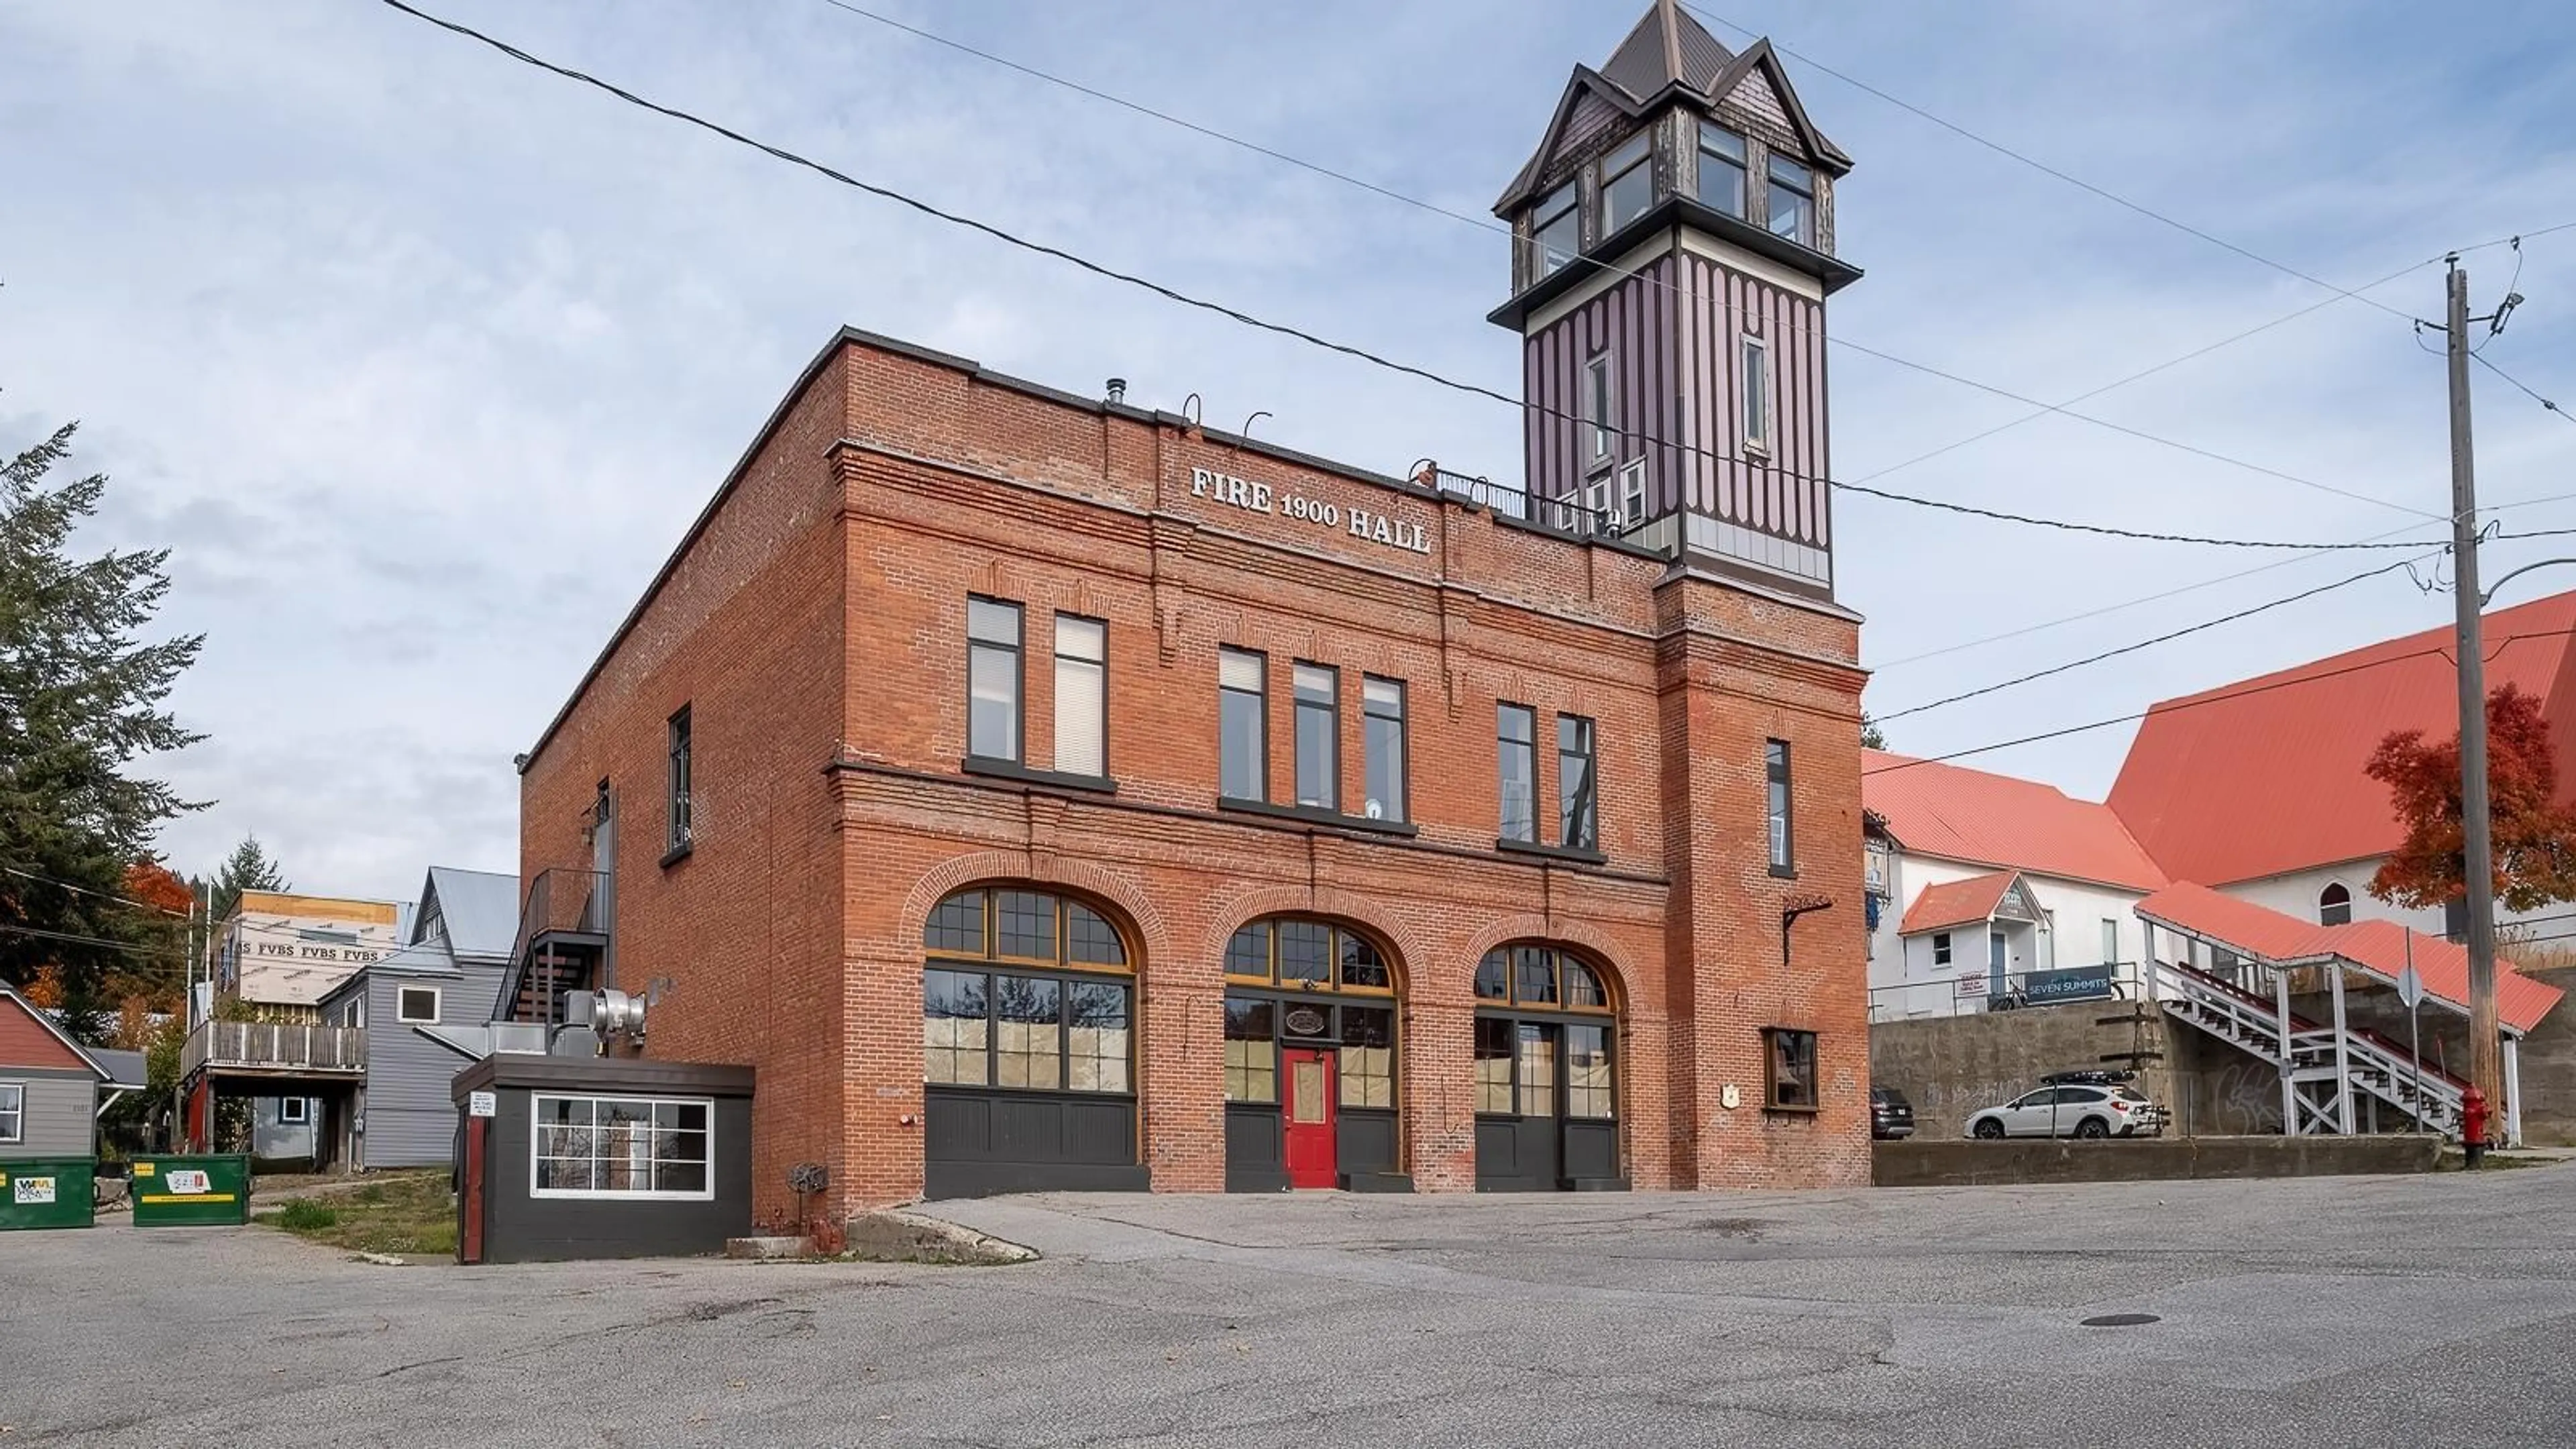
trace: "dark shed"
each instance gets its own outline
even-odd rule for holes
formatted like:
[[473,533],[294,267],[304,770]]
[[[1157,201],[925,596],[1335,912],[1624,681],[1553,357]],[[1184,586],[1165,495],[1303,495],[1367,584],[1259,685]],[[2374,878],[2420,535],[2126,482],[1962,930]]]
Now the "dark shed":
[[451,1087],[457,1118],[461,1262],[508,1262],[702,1254],[721,1251],[728,1238],[749,1235],[751,1223],[750,1134],[755,1075],[752,1067],[626,1058],[497,1053],[457,1074]]

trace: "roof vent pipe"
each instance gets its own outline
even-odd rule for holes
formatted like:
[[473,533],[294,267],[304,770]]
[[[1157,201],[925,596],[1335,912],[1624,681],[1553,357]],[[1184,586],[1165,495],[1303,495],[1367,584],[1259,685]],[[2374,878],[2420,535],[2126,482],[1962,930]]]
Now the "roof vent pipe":
[[1106,381],[1106,400],[1113,405],[1123,404],[1127,387],[1126,378],[1112,377]]

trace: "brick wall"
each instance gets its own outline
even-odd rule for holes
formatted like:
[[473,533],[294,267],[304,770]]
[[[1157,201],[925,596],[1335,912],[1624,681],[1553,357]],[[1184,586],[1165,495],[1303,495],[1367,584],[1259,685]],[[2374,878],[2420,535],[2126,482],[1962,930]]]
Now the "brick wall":
[[[842,1205],[915,1196],[922,1185],[921,945],[925,916],[949,891],[992,880],[1040,882],[1098,905],[1128,932],[1139,969],[1138,1076],[1146,1157],[1158,1190],[1211,1190],[1223,1184],[1221,949],[1242,923],[1280,911],[1327,915],[1375,935],[1401,973],[1400,1090],[1407,1168],[1424,1191],[1473,1187],[1472,971],[1485,949],[1512,939],[1554,940],[1606,966],[1623,1003],[1618,1083],[1626,1172],[1640,1187],[1866,1182],[1865,1020],[1854,620],[1703,579],[1611,545],[1582,546],[1388,480],[1196,434],[1173,419],[1100,406],[983,374],[969,364],[845,334],[528,768],[526,866],[586,863],[577,817],[604,773],[628,801],[617,924],[623,974],[674,979],[655,1016],[654,1053],[752,1062],[761,1069],[756,1191],[774,1213],[784,1164],[812,1155],[833,1162]],[[1218,648],[1267,653],[1271,799],[1292,799],[1292,660],[1340,670],[1340,809],[1361,808],[1363,674],[1406,683],[1411,838],[1217,808]],[[971,592],[1023,605],[1025,764],[1053,765],[1053,615],[1108,621],[1110,795],[966,774],[965,606]],[[1540,839],[1556,840],[1554,713],[1599,722],[1600,865],[1497,851],[1496,701],[1537,710]],[[703,817],[696,855],[666,871],[631,802],[658,798],[664,718],[684,701],[694,708]],[[1823,1111],[1763,1112],[1762,1026],[1819,1031]],[[1798,878],[1774,879],[1763,854],[1763,741],[1777,737],[1795,750]],[[1780,962],[1780,906],[1802,892],[1833,897],[1836,910],[1799,926],[1792,966]],[[1235,502],[1229,477],[1269,490]]]

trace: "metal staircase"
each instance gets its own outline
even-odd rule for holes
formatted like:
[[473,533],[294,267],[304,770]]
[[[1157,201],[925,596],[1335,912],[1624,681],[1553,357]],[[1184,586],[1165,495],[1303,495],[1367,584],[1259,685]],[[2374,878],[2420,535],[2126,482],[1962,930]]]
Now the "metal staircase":
[[2169,963],[2147,962],[2143,967],[2153,996],[2166,1012],[2283,1070],[2285,1125],[2292,1136],[2351,1131],[2349,1086],[2397,1108],[2426,1129],[2453,1137],[2459,1130],[2465,1081],[2433,1067],[2421,1067],[2403,1048],[2366,1029],[2347,1025],[2342,1032],[2290,1013],[2285,1031],[2279,1006],[2209,973]]

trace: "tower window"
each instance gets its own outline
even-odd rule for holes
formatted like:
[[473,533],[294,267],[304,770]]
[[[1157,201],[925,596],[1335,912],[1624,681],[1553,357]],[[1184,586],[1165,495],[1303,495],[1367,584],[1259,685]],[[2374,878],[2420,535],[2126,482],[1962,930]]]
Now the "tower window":
[[1767,345],[1762,338],[1747,335],[1741,340],[1742,442],[1748,449],[1768,451],[1771,440],[1771,413]]
[[1610,356],[1605,353],[1592,357],[1586,365],[1584,387],[1584,414],[1590,425],[1591,436],[1589,458],[1594,466],[1606,466],[1613,456],[1617,431],[1614,424],[1615,398]]
[[1774,156],[1769,159],[1769,228],[1774,233],[1808,246],[1815,245],[1814,177],[1808,167]]
[[1639,458],[1625,465],[1619,472],[1619,497],[1615,523],[1622,528],[1633,528],[1644,521],[1646,510],[1646,459]]
[[1570,182],[1542,200],[1532,215],[1532,242],[1536,263],[1533,280],[1544,277],[1571,261],[1580,250],[1580,228],[1577,186]]
[[1640,132],[1602,161],[1603,235],[1607,236],[1645,213],[1653,197],[1651,132]]
[[1698,200],[1708,207],[1739,218],[1745,215],[1749,168],[1745,138],[1729,131],[1703,122],[1699,134]]

